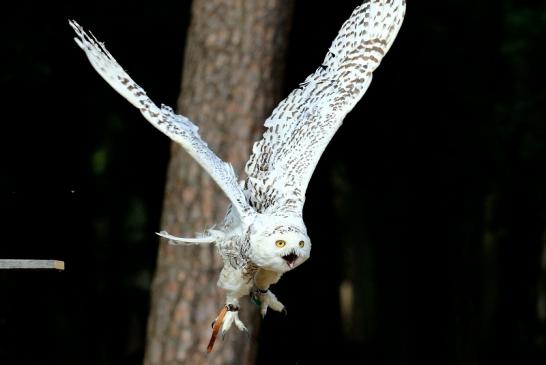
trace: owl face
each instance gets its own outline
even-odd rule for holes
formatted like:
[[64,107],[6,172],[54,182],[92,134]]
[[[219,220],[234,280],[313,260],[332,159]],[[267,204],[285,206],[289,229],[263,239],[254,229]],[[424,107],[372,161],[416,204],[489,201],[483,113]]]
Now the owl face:
[[257,224],[251,231],[250,240],[251,246],[250,255],[253,262],[262,268],[280,273],[286,272],[298,266],[304,262],[309,258],[311,249],[311,242],[305,231],[305,226],[293,225],[289,225],[288,222],[274,222],[274,224]]

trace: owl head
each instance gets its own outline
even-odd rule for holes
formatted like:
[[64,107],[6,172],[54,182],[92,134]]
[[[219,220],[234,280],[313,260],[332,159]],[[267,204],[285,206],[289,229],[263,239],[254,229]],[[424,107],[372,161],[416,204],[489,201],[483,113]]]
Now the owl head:
[[300,219],[274,217],[270,216],[259,216],[250,227],[250,257],[252,261],[260,267],[269,270],[280,273],[286,272],[298,266],[304,262],[309,258],[311,249],[311,243],[302,220]]

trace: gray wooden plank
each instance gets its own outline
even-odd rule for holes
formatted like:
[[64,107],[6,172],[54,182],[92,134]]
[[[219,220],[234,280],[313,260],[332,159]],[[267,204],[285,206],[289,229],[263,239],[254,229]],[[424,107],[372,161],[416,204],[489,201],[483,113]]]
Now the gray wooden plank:
[[25,270],[29,269],[32,270],[48,270],[52,269],[61,271],[64,270],[64,261],[52,260],[43,260],[21,259],[0,259],[0,269]]

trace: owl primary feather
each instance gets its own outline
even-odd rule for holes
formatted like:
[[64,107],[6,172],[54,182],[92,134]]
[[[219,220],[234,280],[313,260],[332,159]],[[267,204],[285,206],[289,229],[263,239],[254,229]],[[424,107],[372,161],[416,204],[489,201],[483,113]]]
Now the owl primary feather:
[[225,333],[233,325],[245,332],[246,328],[238,316],[240,299],[249,294],[264,316],[268,308],[283,312],[284,306],[269,289],[284,274],[305,262],[310,257],[311,243],[302,216],[306,190],[313,172],[324,150],[347,114],[363,96],[371,82],[373,73],[391,46],[401,26],[405,12],[405,0],[370,0],[357,7],[343,25],[328,51],[322,65],[273,110],[272,114],[265,122],[266,129],[261,140],[255,143],[245,169],[246,179],[240,181],[230,164],[219,158],[200,137],[197,126],[187,118],[177,114],[168,106],[159,107],[149,99],[144,90],[134,82],[101,43],[86,33],[75,21],[69,21],[78,36],[74,40],[85,52],[94,69],[119,93],[138,109],[150,123],[184,148],[216,182],[231,202],[223,222],[218,228],[206,231],[204,235],[194,238],[175,237],[164,231],[158,234],[175,244],[215,244],[224,262],[217,285],[226,292],[226,304],[213,324],[213,334],[207,351],[211,351],[218,331]]

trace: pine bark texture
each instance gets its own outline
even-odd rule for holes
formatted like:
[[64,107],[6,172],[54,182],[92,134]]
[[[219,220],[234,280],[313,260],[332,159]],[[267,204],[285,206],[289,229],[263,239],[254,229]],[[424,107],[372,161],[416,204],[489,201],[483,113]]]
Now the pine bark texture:
[[[253,143],[261,136],[264,121],[280,98],[284,59],[293,4],[292,0],[194,0],[192,7],[192,19],[187,39],[180,97],[178,101],[178,110],[198,125],[201,136],[220,157],[232,164],[241,177]],[[215,286],[222,263],[214,247],[172,247],[164,241],[160,245],[156,271],[152,286],[152,296],[144,364],[149,365],[202,364],[254,364],[258,325],[258,311],[243,299],[240,315],[252,334],[250,340],[233,326],[224,341],[218,340],[212,354],[206,355],[206,348],[211,332],[211,323],[224,304],[224,292]],[[167,179],[161,228],[174,235],[189,236],[222,222],[228,203],[224,195],[204,171],[178,145],[173,143]]]

